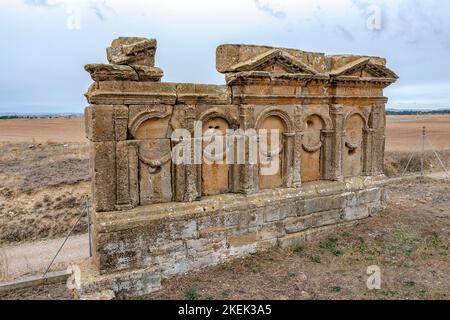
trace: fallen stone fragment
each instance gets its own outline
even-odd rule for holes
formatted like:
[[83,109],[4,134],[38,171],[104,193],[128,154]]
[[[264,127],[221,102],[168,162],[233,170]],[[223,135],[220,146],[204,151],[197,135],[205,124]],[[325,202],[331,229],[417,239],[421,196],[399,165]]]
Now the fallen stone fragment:
[[85,66],[85,70],[90,73],[91,77],[94,81],[115,81],[119,80],[121,81],[126,80],[139,81],[138,75],[134,69],[129,66],[116,65],[102,64],[89,64]]

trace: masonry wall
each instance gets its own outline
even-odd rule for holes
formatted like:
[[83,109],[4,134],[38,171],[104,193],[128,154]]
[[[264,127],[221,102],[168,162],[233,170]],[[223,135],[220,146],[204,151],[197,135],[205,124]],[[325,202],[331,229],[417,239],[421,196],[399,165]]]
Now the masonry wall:
[[[217,70],[225,74],[226,85],[215,85],[160,82],[164,71],[154,66],[157,41],[141,38],[118,38],[107,51],[109,64],[94,64],[85,66],[94,81],[86,94],[89,104],[85,111],[87,137],[91,142],[92,193],[94,231],[93,240],[94,256],[83,268],[79,293],[86,294],[106,288],[120,295],[140,294],[159,289],[161,278],[215,264],[230,258],[278,245],[287,246],[301,243],[317,232],[367,217],[380,208],[383,197],[383,175],[385,108],[384,88],[397,79],[396,75],[386,67],[384,59],[364,56],[327,56],[323,54],[290,49],[243,45],[222,45],[217,48]],[[223,134],[228,130],[280,130],[279,151],[259,154],[259,163],[253,164],[248,162],[251,139],[243,139],[245,163],[237,163],[238,154],[230,155],[232,164],[195,164],[192,150],[185,154],[193,163],[173,163],[172,151],[186,140],[206,151],[207,143],[194,137],[196,132],[203,136],[212,127]],[[263,174],[264,166],[279,160],[279,170],[269,175]],[[182,137],[172,134],[186,128],[190,136]]]
[[[140,207],[127,213],[126,224],[123,217],[114,213],[98,217],[95,230],[97,269],[94,273],[85,270],[82,274],[83,285],[80,294],[86,294],[107,289],[115,291],[118,296],[131,294],[136,295],[158,290],[163,278],[217,264],[231,258],[241,257],[279,245],[284,247],[300,245],[318,233],[326,232],[332,228],[348,225],[357,220],[365,218],[376,213],[381,206],[384,198],[383,179],[353,178],[345,182],[321,183],[309,183],[304,185],[301,192],[290,189],[278,191],[271,190],[249,196],[232,194],[209,198],[186,206],[178,203]],[[130,273],[135,276],[130,280]]]

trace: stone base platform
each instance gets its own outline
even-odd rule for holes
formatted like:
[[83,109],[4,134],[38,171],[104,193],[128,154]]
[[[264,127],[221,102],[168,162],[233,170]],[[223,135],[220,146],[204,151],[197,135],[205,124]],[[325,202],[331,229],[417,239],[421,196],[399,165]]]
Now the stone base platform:
[[199,201],[188,203],[172,203],[156,204],[123,211],[93,213],[95,229],[93,235],[94,257],[78,267],[75,276],[77,294],[81,297],[96,297],[100,292],[114,293],[116,297],[137,296],[161,289],[161,279],[209,266],[237,257],[242,257],[254,252],[263,250],[279,245],[284,247],[300,245],[314,236],[339,226],[351,225],[357,220],[365,218],[377,212],[381,207],[385,197],[384,186],[386,181],[382,175],[378,177],[359,177],[349,178],[342,181],[317,181],[303,184],[300,188],[283,188],[263,191],[253,194],[225,194],[216,196],[204,197]]

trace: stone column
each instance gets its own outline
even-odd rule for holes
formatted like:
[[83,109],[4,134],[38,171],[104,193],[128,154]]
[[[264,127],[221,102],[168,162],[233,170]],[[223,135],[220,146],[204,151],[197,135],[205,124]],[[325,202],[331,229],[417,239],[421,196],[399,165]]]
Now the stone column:
[[[180,164],[174,165],[174,171],[173,169],[174,179],[173,178],[174,197],[175,201],[184,202],[191,202],[195,200],[199,197],[198,180],[198,168],[199,164],[195,164],[194,159],[194,147],[195,139],[191,139],[190,150],[190,156],[191,164]],[[196,117],[195,106],[187,105],[184,111],[184,119],[183,124],[184,128],[190,132],[192,138],[194,135],[194,124]]]
[[[246,194],[252,193],[258,191],[257,174],[257,165],[249,163],[249,137],[245,136],[245,164],[239,164],[240,178],[240,192]],[[254,123],[254,106],[250,105],[239,105],[239,117],[240,127],[244,132],[251,129],[255,130]]]
[[295,109],[294,119],[295,129],[295,134],[293,138],[294,140],[293,145],[294,143],[293,150],[293,162],[292,187],[297,188],[301,186],[301,161],[303,133],[302,134],[304,123],[303,125],[302,112],[302,106],[296,106]]
[[285,163],[283,175],[283,184],[284,186],[289,188],[293,186],[293,159],[295,136],[295,132],[291,132],[289,133],[284,133],[283,135],[285,140],[284,145],[285,150],[284,153],[284,159]]
[[375,162],[373,144],[373,137],[374,129],[369,128],[365,128],[364,130],[363,128],[362,147],[363,147],[362,154],[362,175],[373,175],[374,173],[374,169],[373,165]]
[[322,143],[321,152],[321,168],[320,166],[321,174],[321,179],[328,180],[334,180],[335,173],[332,161],[333,157],[333,152],[335,136],[335,131],[331,130],[323,129],[321,132],[321,139]]
[[140,202],[132,202],[131,199],[130,172],[137,170],[137,162],[136,164],[136,168],[130,168],[129,153],[129,149],[127,141],[128,125],[128,106],[114,106],[114,125],[116,145],[116,167],[117,177],[116,181],[117,203],[117,209],[122,210],[128,209],[137,205]]
[[139,150],[138,142],[134,140],[127,140],[128,152],[128,159],[129,181],[129,192],[131,207],[135,207],[139,205],[139,161],[138,148]]
[[324,159],[328,166],[330,166],[326,171],[329,173],[326,179],[335,180],[343,180],[343,153],[342,155],[344,144],[343,140],[345,135],[344,124],[344,113],[343,106],[338,104],[332,104],[330,107],[330,114],[333,124],[333,131],[331,151],[331,159]]
[[[198,186],[198,168],[199,164],[195,164],[194,159],[194,153],[195,149],[194,147],[195,141],[193,138],[191,145],[191,164],[185,164],[185,193],[182,201],[190,202],[195,200],[200,196]],[[195,106],[188,106],[185,111],[185,128],[191,132],[192,136],[194,136],[194,123],[196,119],[196,115]]]
[[370,127],[373,129],[372,138],[372,150],[371,154],[372,158],[372,175],[383,174],[384,170],[384,163],[385,141],[385,104],[377,104],[372,106],[372,110],[369,123]]

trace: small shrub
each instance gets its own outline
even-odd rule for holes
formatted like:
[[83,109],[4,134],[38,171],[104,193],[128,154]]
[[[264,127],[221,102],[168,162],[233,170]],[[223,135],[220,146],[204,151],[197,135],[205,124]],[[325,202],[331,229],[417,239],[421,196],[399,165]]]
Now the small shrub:
[[222,291],[222,296],[226,298],[229,297],[231,292],[229,292],[231,291],[227,289]]
[[341,251],[337,249],[337,244],[338,240],[337,237],[331,236],[324,241],[320,242],[319,247],[323,249],[328,250],[332,255],[336,256],[340,256],[342,253]]
[[194,289],[188,289],[190,290],[186,291],[185,295],[185,299],[188,300],[198,300],[199,296],[196,290]]
[[303,254],[304,250],[304,246],[300,245],[298,246],[296,246],[293,251],[295,253],[299,255]]
[[224,271],[230,272],[234,271],[234,267],[226,263],[225,263],[221,265],[221,269]]
[[341,292],[342,288],[339,286],[332,286],[330,289],[331,292],[336,292],[334,293]]

